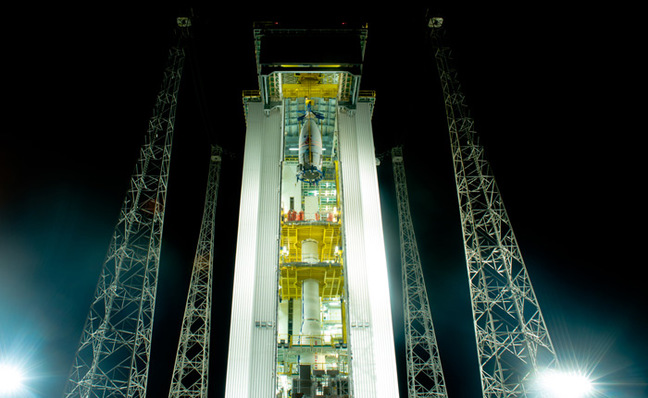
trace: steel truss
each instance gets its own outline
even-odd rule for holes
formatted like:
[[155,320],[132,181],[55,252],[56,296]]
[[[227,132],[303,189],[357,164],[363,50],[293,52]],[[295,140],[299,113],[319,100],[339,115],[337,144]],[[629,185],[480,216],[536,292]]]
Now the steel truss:
[[465,249],[483,393],[484,398],[529,396],[533,376],[543,369],[555,367],[557,363],[555,351],[546,326],[498,188],[471,118],[456,74],[450,64],[450,50],[441,44],[443,32],[441,18],[431,18],[429,24],[437,67],[443,91],[453,160]]
[[100,275],[99,280],[74,360],[64,396],[90,398],[145,397],[148,374],[155,303],[172,143],[177,102],[185,55],[184,49],[179,45],[171,48],[161,87],[150,119],[147,133],[128,188]]
[[212,299],[213,264],[215,220],[221,161],[221,147],[212,146],[202,223],[194,259],[193,267],[176,357],[169,395],[170,398],[206,398],[208,389],[209,345],[210,339]]
[[410,210],[402,148],[397,146],[391,151],[399,220],[403,296],[404,304],[404,315],[408,393],[408,398],[430,397],[447,398],[446,386],[441,364],[421,263]]

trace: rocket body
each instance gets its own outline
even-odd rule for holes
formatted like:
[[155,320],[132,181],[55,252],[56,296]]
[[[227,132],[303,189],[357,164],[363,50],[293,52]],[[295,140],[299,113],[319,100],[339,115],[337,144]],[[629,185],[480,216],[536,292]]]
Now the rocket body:
[[317,119],[313,113],[309,111],[304,118],[304,123],[300,131],[299,140],[299,162],[297,178],[302,181],[312,183],[318,183],[323,177],[322,165],[323,163],[323,149],[321,132],[317,123]]

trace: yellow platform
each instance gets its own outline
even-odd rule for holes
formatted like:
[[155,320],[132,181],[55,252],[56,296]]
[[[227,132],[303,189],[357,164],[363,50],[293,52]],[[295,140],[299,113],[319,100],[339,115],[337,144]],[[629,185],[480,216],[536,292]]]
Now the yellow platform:
[[281,244],[282,250],[281,255],[280,264],[298,262],[302,261],[302,254],[301,249],[302,241],[310,239],[314,240],[318,242],[319,256],[320,262],[341,262],[341,228],[339,222],[314,221],[316,222],[293,221],[295,222],[284,222],[281,227]]
[[328,298],[339,297],[343,294],[344,288],[344,280],[342,266],[339,264],[320,264],[314,265],[283,265],[280,269],[280,278],[279,282],[280,288],[280,296],[282,300],[293,299],[300,299],[302,294],[302,281],[308,279],[315,279],[319,281],[319,294],[322,299]]

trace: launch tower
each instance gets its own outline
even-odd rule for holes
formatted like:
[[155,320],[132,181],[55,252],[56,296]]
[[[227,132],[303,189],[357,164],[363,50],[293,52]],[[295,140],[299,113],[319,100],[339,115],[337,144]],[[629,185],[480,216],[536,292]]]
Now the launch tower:
[[175,119],[181,79],[185,61],[184,43],[189,34],[190,18],[177,18],[177,44],[170,49],[161,85],[140,153],[111,239],[88,315],[84,326],[64,393],[64,398],[146,397],[158,276]]
[[325,27],[318,29],[292,29],[269,24],[257,24],[254,31],[259,90],[244,93],[243,101],[247,126],[234,281],[227,376],[226,397],[327,397],[351,395],[355,397],[398,397],[398,390],[390,302],[371,122],[375,96],[359,91],[367,30],[364,26]]
[[475,128],[456,72],[452,65],[449,47],[443,43],[444,29],[442,17],[429,18],[430,36],[443,93],[452,154],[471,298],[474,325],[483,394],[484,398],[506,398],[535,396],[534,379],[544,371],[557,368],[557,356],[498,187]]
[[408,398],[444,398],[448,397],[428,298],[418,246],[414,231],[414,227],[410,209],[403,154],[403,147],[393,147],[391,153],[395,188],[397,200],[400,236],[404,316],[408,394]]

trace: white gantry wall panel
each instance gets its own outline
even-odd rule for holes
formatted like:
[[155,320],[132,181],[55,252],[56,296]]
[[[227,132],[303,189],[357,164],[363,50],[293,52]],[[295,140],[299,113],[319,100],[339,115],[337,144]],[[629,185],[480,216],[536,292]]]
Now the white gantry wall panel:
[[254,286],[254,325],[252,343],[252,368],[250,376],[251,393],[249,397],[260,398],[275,396],[275,369],[276,363],[275,352],[277,348],[275,330],[277,311],[277,270],[279,255],[281,161],[282,147],[282,116],[280,108],[275,108],[268,116],[264,116],[263,131],[261,139],[261,175],[258,205],[256,263],[257,268]]
[[345,242],[349,296],[349,320],[351,324],[350,340],[353,357],[352,367],[355,398],[373,397],[399,397],[388,278],[376,167],[375,154],[371,124],[371,104],[359,102],[355,114],[339,113],[339,132],[344,208]]
[[275,382],[274,377],[276,343],[275,339],[277,283],[276,278],[276,269],[278,258],[278,247],[280,192],[280,168],[282,137],[281,132],[281,113],[278,108],[266,114],[261,103],[249,103],[245,149],[234,279],[226,387],[226,398],[260,398],[274,395]]
[[373,359],[373,353],[369,296],[367,282],[367,269],[365,263],[365,242],[358,159],[355,118],[341,112],[339,116],[339,139],[342,180],[343,213],[349,309],[350,337],[350,344],[352,352],[352,375],[354,396],[357,398],[376,397],[376,391],[374,383],[376,377]]

